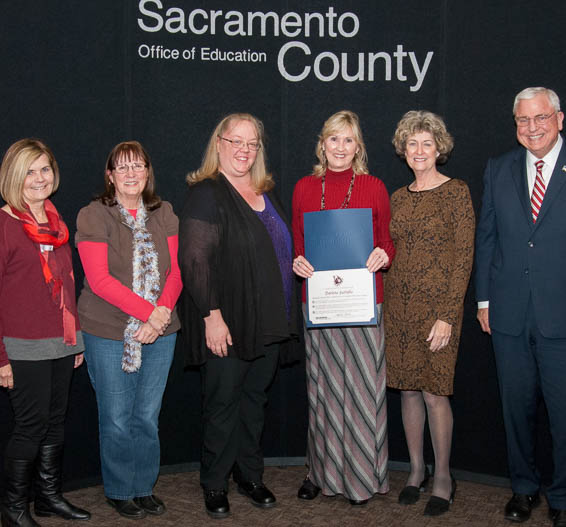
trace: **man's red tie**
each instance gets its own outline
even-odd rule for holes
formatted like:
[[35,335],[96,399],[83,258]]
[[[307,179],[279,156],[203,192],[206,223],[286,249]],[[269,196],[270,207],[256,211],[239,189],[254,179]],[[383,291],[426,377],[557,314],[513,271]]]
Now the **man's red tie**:
[[536,177],[531,198],[531,209],[532,213],[533,223],[536,223],[539,212],[544,198],[545,192],[545,185],[544,180],[542,176],[542,168],[544,164],[544,160],[540,160],[535,163],[536,171]]

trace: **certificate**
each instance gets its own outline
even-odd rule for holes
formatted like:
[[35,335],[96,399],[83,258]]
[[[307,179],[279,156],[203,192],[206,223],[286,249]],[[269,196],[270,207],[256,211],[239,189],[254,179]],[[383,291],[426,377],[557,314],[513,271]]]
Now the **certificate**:
[[316,271],[312,277],[308,279],[308,320],[313,325],[359,325],[375,323],[375,290],[373,274],[365,268],[324,271]]
[[313,276],[307,280],[307,327],[362,325],[375,325],[376,321],[375,275],[367,270],[365,263],[373,247],[372,209],[339,209],[304,214],[305,256],[315,269]]

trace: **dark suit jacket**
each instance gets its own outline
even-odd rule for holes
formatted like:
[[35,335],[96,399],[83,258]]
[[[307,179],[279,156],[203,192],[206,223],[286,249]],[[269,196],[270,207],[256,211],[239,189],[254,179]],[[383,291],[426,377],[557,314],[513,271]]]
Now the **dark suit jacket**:
[[529,301],[531,297],[539,330],[546,338],[566,338],[566,142],[564,142],[544,198],[536,224],[532,223],[526,171],[526,149],[520,148],[494,159],[488,161],[484,179],[484,191],[476,238],[475,267],[476,296],[478,301],[489,300],[489,319],[491,328],[502,333],[517,336],[523,331]]

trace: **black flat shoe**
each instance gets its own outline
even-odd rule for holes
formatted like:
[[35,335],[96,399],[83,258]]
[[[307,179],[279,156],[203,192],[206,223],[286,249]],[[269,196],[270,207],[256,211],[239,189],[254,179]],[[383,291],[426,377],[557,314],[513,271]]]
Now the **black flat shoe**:
[[452,488],[449,500],[436,496],[432,495],[427,503],[423,514],[426,516],[439,516],[449,511],[450,505],[454,502],[456,491],[457,486],[456,481],[453,476],[451,476]]
[[262,508],[268,508],[276,506],[276,499],[272,492],[261,482],[252,482],[238,481],[237,484],[239,493],[248,497],[255,506]]
[[137,497],[133,500],[135,504],[149,514],[154,515],[162,515],[166,510],[165,505],[161,499],[154,495],[148,495],[150,496]]
[[368,500],[356,500],[350,499],[349,501],[352,506],[363,506],[367,504],[368,502]]
[[205,506],[207,514],[213,518],[218,519],[224,518],[229,515],[230,509],[226,491],[222,489],[216,490],[215,488],[210,490],[205,490],[204,493]]
[[142,509],[136,505],[132,499],[125,500],[106,498],[108,504],[115,508],[118,513],[122,516],[126,518],[133,519],[140,519],[145,518],[146,512]]
[[430,479],[430,473],[427,466],[425,466],[425,473],[424,478],[418,487],[416,486],[405,486],[400,493],[398,499],[398,503],[404,505],[411,505],[416,503],[420,498],[420,494],[425,491]]
[[524,522],[530,518],[532,509],[539,505],[540,501],[540,496],[537,494],[533,495],[519,494],[513,494],[512,498],[508,502],[505,507],[504,518],[507,520],[517,522]]
[[320,492],[320,488],[313,484],[307,476],[304,480],[299,490],[297,495],[299,499],[308,500],[312,500],[316,498]]

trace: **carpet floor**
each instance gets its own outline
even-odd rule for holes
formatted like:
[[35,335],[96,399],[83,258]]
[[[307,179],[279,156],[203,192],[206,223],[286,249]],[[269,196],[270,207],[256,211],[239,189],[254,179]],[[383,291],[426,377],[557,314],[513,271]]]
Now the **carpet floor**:
[[[231,514],[228,518],[217,520],[211,519],[205,512],[199,480],[198,471],[161,475],[154,492],[166,502],[167,510],[164,515],[136,521],[122,518],[106,503],[101,486],[85,488],[66,493],[66,497],[75,504],[91,511],[92,520],[81,525],[97,527],[131,526],[136,523],[142,526],[207,526],[216,524],[220,527],[242,526],[303,527],[356,526],[389,526],[393,527],[462,526],[509,527],[513,524],[503,519],[503,508],[510,495],[510,490],[506,488],[475,483],[459,479],[455,501],[448,513],[440,517],[431,518],[421,515],[430,493],[424,493],[418,503],[412,506],[400,506],[396,499],[405,482],[407,473],[398,471],[390,471],[390,490],[389,494],[376,496],[364,507],[352,507],[344,497],[329,498],[321,496],[310,502],[297,499],[296,493],[305,474],[305,467],[294,466],[290,467],[266,467],[264,481],[277,497],[277,506],[266,510],[255,507],[244,497],[239,495],[233,483],[229,495]],[[548,509],[543,499],[543,504],[536,509],[526,527],[552,526],[547,516]],[[70,522],[55,518],[36,518],[43,527],[70,526]]]

